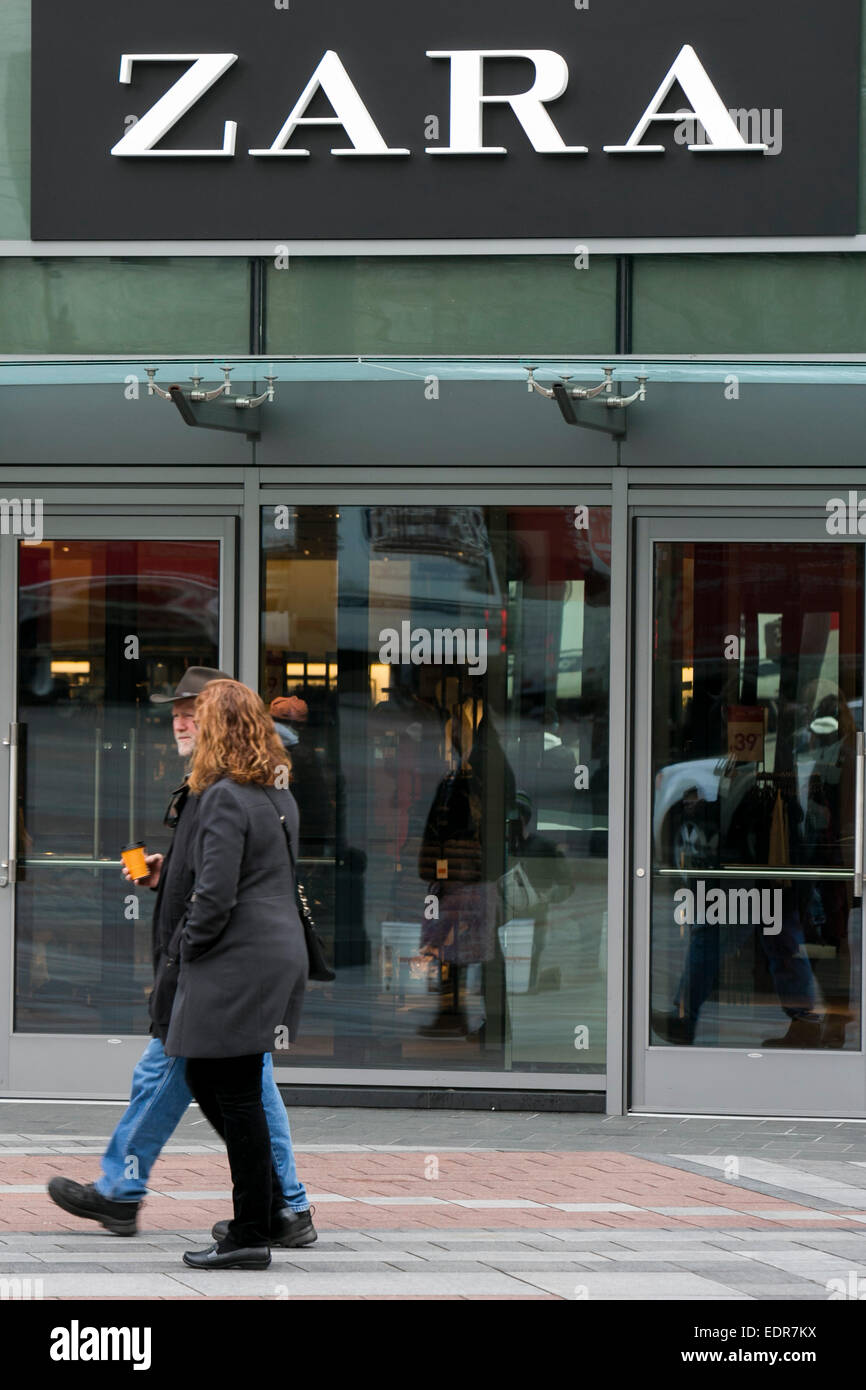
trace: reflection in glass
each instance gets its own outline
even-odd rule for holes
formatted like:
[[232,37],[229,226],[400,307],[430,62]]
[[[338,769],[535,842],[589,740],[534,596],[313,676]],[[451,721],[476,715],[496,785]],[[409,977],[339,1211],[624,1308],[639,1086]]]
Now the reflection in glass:
[[19,547],[18,719],[23,729],[19,784],[19,863],[16,890],[16,1031],[61,1033],[148,1032],[146,1001],[152,982],[151,918],[154,895],[145,889],[132,896],[120,873],[120,848],[131,840],[145,840],[149,850],[166,851],[171,835],[162,822],[171,793],[185,772],[172,737],[170,706],[151,706],[150,693],[171,693],[187,665],[218,665],[219,597],[219,542],[53,541]]
[[531,508],[398,506],[263,508],[264,592],[261,689],[292,736],[293,787],[301,812],[301,874],[337,967],[337,982],[311,990],[294,1060],[343,1066],[598,1071],[604,1063],[609,641],[609,509],[593,508],[579,530],[573,507]]
[[652,1033],[653,1044],[776,1048],[860,1048],[860,907],[853,897],[855,735],[862,726],[862,548],[851,544],[658,543],[655,552],[653,725]]

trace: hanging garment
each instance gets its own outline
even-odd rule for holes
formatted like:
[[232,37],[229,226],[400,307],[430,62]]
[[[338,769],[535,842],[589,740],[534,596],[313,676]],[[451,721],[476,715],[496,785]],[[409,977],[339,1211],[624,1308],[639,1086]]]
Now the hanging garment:
[[419,855],[419,877],[426,882],[441,881],[475,883],[482,879],[482,857],[481,834],[482,809],[480,791],[476,778],[468,767],[463,767],[440,781],[426,823]]

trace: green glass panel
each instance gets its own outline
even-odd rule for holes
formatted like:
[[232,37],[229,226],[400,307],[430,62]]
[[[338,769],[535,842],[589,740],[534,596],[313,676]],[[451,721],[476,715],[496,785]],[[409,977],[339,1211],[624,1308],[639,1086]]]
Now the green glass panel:
[[362,354],[427,355],[470,355],[575,352],[585,354],[612,352],[614,346],[615,264],[611,258],[592,257],[587,269],[575,269],[575,257],[554,257],[344,258],[292,258],[287,268],[268,267],[268,351],[275,353],[322,355]]
[[636,258],[634,270],[634,309],[633,346],[635,354],[788,353],[863,352],[866,323],[866,259],[857,255],[747,255],[655,256]]
[[0,239],[20,239],[29,237],[30,79],[30,0],[2,0],[2,23],[0,27]]
[[231,354],[245,351],[248,345],[249,305],[249,268],[246,259],[33,259],[0,259],[0,353],[72,353]]

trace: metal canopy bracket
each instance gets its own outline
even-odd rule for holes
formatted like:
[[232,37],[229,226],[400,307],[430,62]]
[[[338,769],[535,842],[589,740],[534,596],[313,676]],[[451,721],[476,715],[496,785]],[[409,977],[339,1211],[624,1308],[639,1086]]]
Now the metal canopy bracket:
[[592,412],[570,397],[566,387],[560,383],[555,383],[552,388],[553,395],[567,424],[609,433],[613,437],[624,438],[627,432],[627,421],[625,412],[611,412],[602,416],[598,411]]
[[[574,378],[563,377],[549,387],[542,386],[534,377],[535,366],[525,367],[528,374],[527,389],[556,402],[567,425],[599,430],[619,439],[627,434],[626,411],[631,404],[644,401],[646,394],[646,377],[637,376],[638,390],[629,396],[614,395],[613,368],[603,368],[605,381],[593,387],[576,387],[569,384]],[[595,402],[588,409],[585,402]]]
[[[145,368],[148,379],[148,395],[170,401],[174,404],[185,424],[193,428],[201,428],[246,434],[247,440],[258,440],[261,436],[261,426],[257,415],[250,421],[249,412],[255,411],[266,402],[273,402],[276,376],[266,373],[267,390],[256,396],[232,396],[231,367],[223,367],[224,383],[220,386],[208,391],[201,390],[201,377],[196,373],[191,379],[193,389],[186,393],[180,385],[174,384],[166,390],[155,384],[156,368]],[[208,408],[221,397],[225,398],[222,404]]]
[[175,405],[184,423],[191,427],[217,430],[245,434],[248,439],[257,440],[261,438],[261,427],[258,420],[246,421],[230,412],[225,406],[207,407],[194,407],[178,385],[173,385],[169,390],[169,397]]

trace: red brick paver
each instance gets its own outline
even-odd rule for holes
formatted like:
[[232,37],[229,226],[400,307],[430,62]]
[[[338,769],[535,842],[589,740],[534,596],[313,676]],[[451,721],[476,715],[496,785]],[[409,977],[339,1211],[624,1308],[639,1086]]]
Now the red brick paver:
[[[802,1228],[811,1220],[827,1225],[827,1213],[739,1186],[736,1182],[711,1178],[643,1158],[615,1152],[449,1152],[298,1153],[298,1168],[314,1203],[318,1194],[337,1194],[354,1200],[317,1203],[316,1224],[320,1230],[407,1229],[444,1230],[461,1228],[623,1230],[629,1229]],[[150,1175],[153,1190],[141,1213],[141,1230],[202,1230],[227,1213],[227,1198],[178,1200],[159,1191],[227,1191],[231,1184],[225,1155],[165,1154]],[[88,1183],[99,1174],[97,1155],[0,1155],[0,1186],[45,1184],[57,1173]],[[0,1193],[0,1231],[80,1231],[83,1223],[59,1210],[45,1193]],[[519,1199],[540,1203],[535,1207],[468,1207],[456,1205],[367,1204],[358,1198],[389,1197],[438,1199],[442,1204],[475,1199],[497,1202]],[[561,1211],[553,1203],[631,1204],[636,1211]],[[698,1208],[725,1207],[730,1213],[663,1214],[649,1207]],[[755,1211],[794,1211],[810,1214],[796,1219],[767,1220]],[[836,1229],[863,1225],[844,1216],[831,1222]]]

